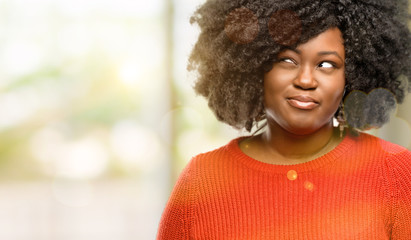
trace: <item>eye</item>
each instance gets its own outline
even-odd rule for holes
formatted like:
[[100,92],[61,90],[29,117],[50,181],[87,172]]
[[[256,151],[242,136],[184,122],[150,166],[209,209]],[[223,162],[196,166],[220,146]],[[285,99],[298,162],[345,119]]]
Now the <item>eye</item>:
[[289,58],[282,58],[278,60],[280,61],[278,62],[282,62],[292,64],[296,64],[296,63],[293,59]]
[[322,62],[317,66],[320,68],[333,68],[334,66],[334,64],[329,62]]

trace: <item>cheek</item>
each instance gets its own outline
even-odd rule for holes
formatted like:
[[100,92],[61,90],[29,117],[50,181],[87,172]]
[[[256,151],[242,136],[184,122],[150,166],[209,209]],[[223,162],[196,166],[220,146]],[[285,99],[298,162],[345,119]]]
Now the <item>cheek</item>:
[[344,71],[336,76],[329,79],[326,79],[323,83],[323,89],[326,89],[326,98],[331,101],[340,101],[342,98],[344,92],[345,84],[345,76]]
[[327,101],[330,101],[330,103],[335,102],[340,102],[342,99],[344,88],[345,87],[340,87],[342,88],[337,88],[333,90],[329,91],[326,97]]
[[275,97],[281,93],[289,85],[290,85],[291,80],[293,78],[293,74],[288,71],[282,71],[278,69],[274,66],[273,69],[264,76],[264,91],[265,97]]
[[324,102],[328,102],[329,108],[332,113],[336,113],[335,112],[338,108],[339,107],[343,97],[345,84],[345,81],[342,80],[339,84],[336,84],[332,86],[329,86],[328,90],[326,96],[325,94]]
[[277,83],[278,82],[268,81],[264,85],[264,105],[267,107],[272,107],[270,108],[277,106],[281,98],[283,90],[284,87]]

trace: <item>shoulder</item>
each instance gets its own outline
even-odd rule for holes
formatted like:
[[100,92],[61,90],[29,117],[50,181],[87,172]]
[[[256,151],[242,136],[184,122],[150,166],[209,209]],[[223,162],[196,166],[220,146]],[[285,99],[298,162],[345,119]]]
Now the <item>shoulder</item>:
[[222,168],[226,169],[223,163],[229,161],[230,149],[237,143],[237,139],[233,139],[227,144],[214,150],[207,152],[199,154],[192,158],[180,173],[171,195],[171,200],[174,195],[176,199],[185,199],[184,201],[188,202],[192,202],[196,198],[195,193],[201,188],[207,187],[207,181],[203,181],[206,179],[209,179],[216,175],[221,174],[221,171],[217,171]]
[[406,148],[402,146],[393,143],[367,133],[359,133],[361,134],[357,137],[352,137],[358,146],[362,148],[366,148],[372,151],[382,152],[388,156],[394,156],[403,154],[407,155],[407,153],[410,154],[410,151]]
[[373,165],[377,165],[383,168],[383,171],[389,175],[393,176],[393,171],[401,170],[405,171],[409,171],[411,175],[411,153],[408,149],[404,147],[390,142],[372,135],[365,133],[360,133],[360,136],[349,136],[349,140],[353,143],[347,153],[350,156],[357,159],[362,159],[368,164]]
[[238,155],[240,155],[239,151],[241,151],[238,146],[238,143],[241,138],[237,138],[230,141],[224,145],[213,150],[199,154],[193,157],[188,163],[183,171],[180,176],[185,176],[186,183],[190,182],[190,184],[196,188],[201,188],[205,187],[209,182],[204,180],[209,180],[216,181],[227,178],[227,175],[233,174],[237,171],[243,167],[239,160]]
[[401,181],[407,179],[411,184],[411,151],[404,147],[390,142],[385,140],[365,133],[361,133],[359,137],[359,141],[366,145],[369,149],[368,153],[373,152],[379,153],[377,155],[383,156],[384,162],[384,167],[389,175],[392,181]]
[[238,142],[240,141],[241,137],[233,139],[226,144],[213,150],[207,152],[201,153],[192,158],[188,165],[192,168],[197,169],[197,168],[201,168],[207,166],[214,167],[212,166],[218,165],[225,161],[228,161],[237,150],[238,152]]
[[404,161],[409,163],[411,160],[411,152],[406,148],[397,144],[393,143],[377,137],[368,134],[362,133],[363,137],[363,138],[368,139],[364,141],[367,141],[372,142],[376,150],[384,152],[386,154],[386,158],[391,160],[395,162],[396,161]]
[[386,153],[386,164],[390,171],[393,180],[397,181],[401,181],[405,180],[408,184],[411,189],[411,151],[410,151],[404,147],[394,144],[384,140],[380,140],[381,147]]

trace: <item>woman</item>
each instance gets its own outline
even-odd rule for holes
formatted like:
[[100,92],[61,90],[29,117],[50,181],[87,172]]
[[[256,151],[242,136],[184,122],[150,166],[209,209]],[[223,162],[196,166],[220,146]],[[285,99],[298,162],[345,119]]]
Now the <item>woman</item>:
[[[189,69],[199,72],[195,90],[205,97],[218,119],[234,127],[254,132],[251,136],[235,139],[223,147],[194,157],[183,171],[165,208],[158,232],[158,239],[411,239],[411,152],[401,147],[361,132],[365,129],[379,127],[387,121],[390,110],[403,101],[405,94],[411,90],[410,49],[411,37],[405,22],[407,18],[407,1],[353,0],[308,0],[304,1],[278,0],[208,0],[196,12],[192,19],[202,30],[191,56]],[[338,121],[339,127],[333,127],[333,118]]]

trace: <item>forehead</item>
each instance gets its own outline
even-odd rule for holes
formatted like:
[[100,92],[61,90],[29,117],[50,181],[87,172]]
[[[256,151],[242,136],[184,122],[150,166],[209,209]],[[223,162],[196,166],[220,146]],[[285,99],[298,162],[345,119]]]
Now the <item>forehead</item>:
[[297,50],[302,52],[307,51],[335,51],[344,56],[345,49],[344,48],[344,40],[343,40],[341,31],[338,28],[334,27],[336,28],[331,28],[321,33],[308,41],[308,42],[298,45],[296,49]]

